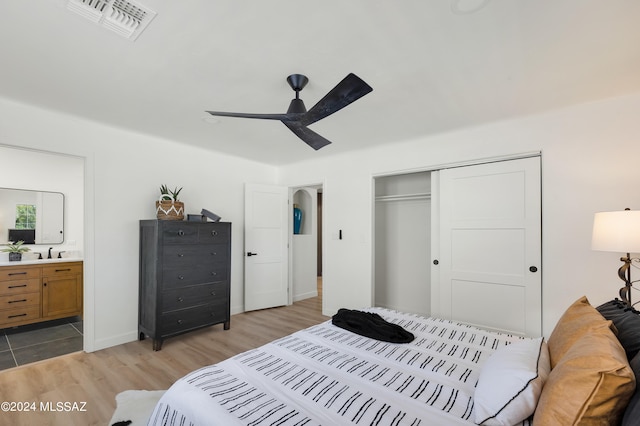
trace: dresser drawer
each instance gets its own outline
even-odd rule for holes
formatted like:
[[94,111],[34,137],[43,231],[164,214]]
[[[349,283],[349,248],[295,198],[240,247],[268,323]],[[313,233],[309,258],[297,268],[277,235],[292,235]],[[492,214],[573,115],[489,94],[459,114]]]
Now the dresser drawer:
[[10,281],[0,281],[0,295],[11,295],[28,293],[39,292],[40,290],[40,278],[34,278],[30,279],[18,279]]
[[200,224],[199,227],[199,243],[203,244],[216,243],[225,243],[226,246],[229,241],[230,243],[231,227],[227,224],[208,224],[210,225]]
[[228,318],[227,310],[226,306],[206,305],[188,309],[184,309],[165,313],[161,316],[161,325],[162,335],[168,335],[185,331],[207,325],[223,322]]
[[0,310],[21,308],[25,306],[31,306],[35,305],[39,306],[41,295],[39,291],[34,293],[28,293],[5,296],[0,296]]
[[179,267],[192,267],[200,264],[221,261],[225,261],[228,257],[228,247],[222,244],[210,244],[206,245],[184,245],[166,246],[163,251],[163,265],[170,268]]
[[4,327],[13,323],[21,322],[40,318],[40,306],[25,306],[24,308],[20,308],[10,309],[0,311],[0,327]]
[[186,224],[183,222],[168,222],[162,224],[161,231],[162,241],[166,244],[193,244],[198,242],[198,228],[195,226],[190,226],[193,224]]
[[59,263],[57,264],[43,267],[42,272],[43,276],[52,277],[51,276],[72,274],[73,275],[80,274],[84,271],[81,263]]
[[164,268],[162,274],[162,280],[161,287],[163,290],[190,285],[220,282],[228,280],[229,272],[228,267],[223,263],[217,263],[213,264],[204,264],[189,268]]
[[25,280],[35,278],[40,278],[40,268],[28,267],[24,268],[16,267],[4,268],[0,268],[0,282],[8,280]]
[[162,313],[166,312],[181,309],[210,304],[213,305],[218,304],[223,305],[227,300],[227,288],[226,283],[216,283],[193,286],[188,286],[165,291],[162,294]]

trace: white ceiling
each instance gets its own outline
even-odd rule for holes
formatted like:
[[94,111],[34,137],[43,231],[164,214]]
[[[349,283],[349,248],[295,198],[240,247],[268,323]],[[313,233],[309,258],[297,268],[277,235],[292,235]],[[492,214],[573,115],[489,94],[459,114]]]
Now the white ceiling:
[[[302,0],[135,0],[158,14],[134,43],[73,13],[66,9],[66,0],[2,0],[0,6],[0,96],[136,131],[264,162],[278,165],[455,129],[640,90],[640,0],[328,0],[311,2]],[[300,96],[309,108],[351,71],[373,86],[373,92],[337,113],[310,127],[334,143],[315,152],[277,121],[219,117],[209,124],[205,110],[283,113],[294,96],[285,79],[291,73],[303,73],[311,80]]]

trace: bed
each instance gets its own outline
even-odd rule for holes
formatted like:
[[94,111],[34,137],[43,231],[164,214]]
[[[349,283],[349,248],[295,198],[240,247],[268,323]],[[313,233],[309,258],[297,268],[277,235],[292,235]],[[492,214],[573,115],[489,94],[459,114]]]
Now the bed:
[[[606,317],[583,297],[569,307],[548,339],[525,338],[485,330],[461,323],[378,308],[364,309],[407,331],[415,337],[410,343],[390,343],[363,336],[336,326],[330,321],[297,332],[219,363],[195,371],[178,380],[160,399],[149,420],[150,426],[187,425],[379,425],[484,425],[619,424],[628,415],[636,422],[639,411],[632,412],[636,378],[632,366],[637,348],[628,353],[616,336],[615,321]],[[627,322],[629,311],[608,305],[610,315],[623,313]]]

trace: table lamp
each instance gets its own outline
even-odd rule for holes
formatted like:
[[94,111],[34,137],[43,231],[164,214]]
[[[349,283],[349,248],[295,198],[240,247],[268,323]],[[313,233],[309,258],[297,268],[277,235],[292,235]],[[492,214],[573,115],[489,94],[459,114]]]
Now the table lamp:
[[592,239],[592,250],[626,253],[627,254],[619,259],[624,263],[618,270],[618,277],[626,283],[619,291],[620,299],[631,308],[631,293],[632,283],[630,273],[630,269],[632,261],[638,261],[638,258],[631,258],[631,253],[640,253],[640,211],[632,211],[628,208],[623,211],[603,212],[596,213],[594,219]]

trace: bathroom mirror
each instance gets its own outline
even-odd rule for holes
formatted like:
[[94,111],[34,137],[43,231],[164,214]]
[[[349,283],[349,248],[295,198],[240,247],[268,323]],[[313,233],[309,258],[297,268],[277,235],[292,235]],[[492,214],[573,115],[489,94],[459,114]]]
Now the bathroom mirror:
[[59,192],[28,190],[5,188],[0,188],[0,244],[6,244],[10,241],[24,240],[26,244],[61,244],[64,240],[64,195]]

